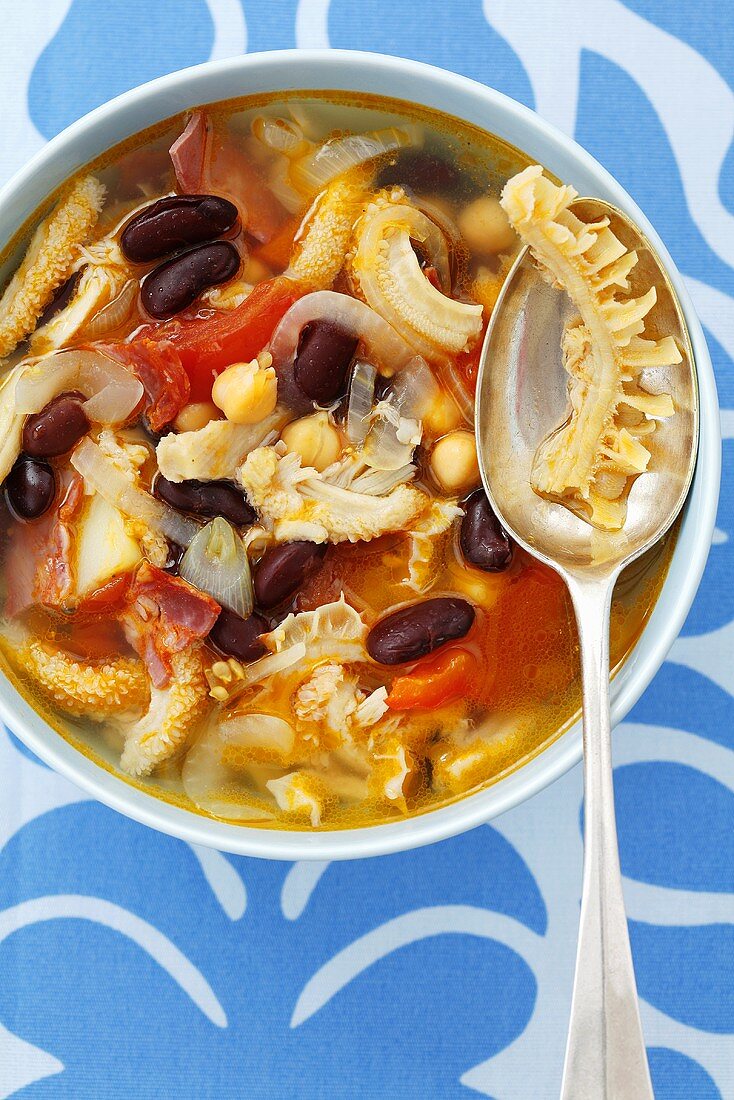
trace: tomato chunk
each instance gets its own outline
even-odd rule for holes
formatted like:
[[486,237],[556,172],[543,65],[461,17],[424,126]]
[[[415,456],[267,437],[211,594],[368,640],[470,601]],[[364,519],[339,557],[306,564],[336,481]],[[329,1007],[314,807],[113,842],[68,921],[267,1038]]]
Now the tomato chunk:
[[257,285],[245,301],[235,309],[189,319],[178,318],[157,326],[146,326],[139,334],[155,340],[169,340],[176,350],[190,381],[190,400],[196,402],[210,400],[213,381],[226,367],[235,362],[252,360],[267,344],[276,326],[290,307],[305,291],[296,282],[280,277]]
[[478,673],[478,660],[467,650],[456,648],[445,650],[435,658],[422,661],[409,673],[393,680],[387,699],[388,706],[393,710],[431,709],[467,695]]

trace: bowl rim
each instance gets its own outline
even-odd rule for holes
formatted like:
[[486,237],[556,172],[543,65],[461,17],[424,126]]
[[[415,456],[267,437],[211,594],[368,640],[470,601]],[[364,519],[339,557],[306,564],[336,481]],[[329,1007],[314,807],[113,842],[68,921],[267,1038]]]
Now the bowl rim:
[[[619,723],[650,683],[682,627],[700,583],[714,532],[721,468],[721,440],[715,378],[704,335],[681,276],[654,228],[623,188],[585,149],[525,106],[494,89],[432,65],[398,57],[352,50],[311,49],[257,52],[186,68],[136,87],[94,109],[49,141],[0,190],[0,231],[7,241],[45,197],[81,166],[127,136],[193,106],[266,91],[303,90],[360,91],[427,105],[482,127],[481,112],[497,116],[483,126],[547,163],[564,158],[596,181],[599,189],[637,221],[659,252],[680,297],[691,335],[698,375],[700,414],[698,465],[684,510],[684,521],[661,594],[639,640],[612,686],[612,724]],[[333,860],[382,855],[436,842],[484,823],[519,804],[559,778],[582,758],[581,729],[578,721],[547,748],[502,780],[449,804],[404,820],[353,829],[320,831],[256,828],[215,820],[167,802],[127,783],[74,748],[29,706],[4,673],[0,677],[0,719],[39,758],[97,800],[135,820],[182,840],[236,854],[288,860]],[[147,108],[146,118],[76,159],[75,150],[83,149],[116,119],[126,120]],[[197,89],[224,87],[239,75],[258,78],[263,87],[231,89],[228,95],[197,95]],[[15,227],[8,232],[3,231],[3,219]],[[442,105],[442,96],[455,101]]]

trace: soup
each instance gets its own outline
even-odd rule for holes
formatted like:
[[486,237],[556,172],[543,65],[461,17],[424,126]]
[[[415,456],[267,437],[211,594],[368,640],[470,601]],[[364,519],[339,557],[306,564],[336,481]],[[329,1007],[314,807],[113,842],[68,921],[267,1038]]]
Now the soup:
[[[531,163],[521,151],[457,120],[402,103],[361,96],[296,93],[220,104],[173,120],[115,149],[70,182],[16,244],[19,264],[0,302],[2,531],[3,653],[10,677],[50,723],[82,751],[148,792],[217,818],[269,827],[330,828],[372,824],[426,811],[504,775],[547,746],[576,716],[581,698],[576,635],[568,594],[556,575],[530,558],[503,531],[481,487],[473,431],[473,397],[483,332],[520,242],[498,201],[503,184]],[[620,580],[612,612],[612,662],[618,666],[638,638],[664,578],[670,544],[663,543]]]

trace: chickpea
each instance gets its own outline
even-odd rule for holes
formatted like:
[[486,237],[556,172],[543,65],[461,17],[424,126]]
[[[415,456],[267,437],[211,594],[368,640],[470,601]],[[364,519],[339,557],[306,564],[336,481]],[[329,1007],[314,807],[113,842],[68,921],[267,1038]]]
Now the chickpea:
[[430,462],[431,470],[438,483],[446,492],[454,494],[463,493],[477,486],[480,481],[478,461],[474,436],[472,432],[464,430],[457,430],[451,432],[438,441],[432,450]]
[[342,452],[342,445],[339,433],[329,420],[328,413],[323,410],[291,422],[282,431],[281,438],[289,452],[300,454],[303,466],[313,467],[320,472],[339,459]]
[[496,197],[485,195],[468,204],[458,216],[458,224],[463,237],[470,249],[480,255],[491,255],[510,249],[517,237]]
[[274,411],[277,403],[277,377],[273,368],[271,356],[267,353],[249,363],[235,363],[230,366],[216,378],[212,391],[212,400],[224,413],[227,419],[237,424],[255,424]]
[[210,421],[221,419],[221,411],[211,402],[192,402],[183,407],[173,422],[173,426],[177,432],[188,432],[203,429]]

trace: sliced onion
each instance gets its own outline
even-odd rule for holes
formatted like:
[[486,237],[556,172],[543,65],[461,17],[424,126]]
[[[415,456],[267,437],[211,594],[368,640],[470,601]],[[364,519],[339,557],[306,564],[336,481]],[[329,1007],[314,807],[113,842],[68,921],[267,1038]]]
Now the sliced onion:
[[421,357],[416,356],[393,380],[386,400],[377,405],[372,415],[374,421],[366,438],[362,453],[365,462],[375,470],[394,471],[411,464],[414,447],[421,441],[421,422],[440,395],[440,388],[429,367]]
[[240,682],[243,688],[259,683],[288,669],[299,663],[305,658],[307,650],[305,642],[298,642],[283,649],[279,652],[269,654],[244,666],[242,678]]
[[254,791],[248,789],[247,778],[254,780],[249,771],[229,766],[224,761],[225,749],[229,746],[231,750],[237,748],[238,738],[234,729],[224,736],[219,723],[214,722],[188,752],[182,768],[182,781],[185,792],[192,802],[201,809],[218,817],[231,820],[244,821],[271,820],[275,816],[272,809],[267,809]]
[[422,357],[416,355],[407,366],[394,379],[390,388],[391,399],[403,416],[424,419],[441,396],[440,387],[431,369]]
[[320,320],[328,320],[362,341],[369,356],[389,375],[403,367],[415,354],[414,349],[380,316],[361,301],[348,295],[324,290],[305,295],[290,308],[278,325],[272,338],[269,349],[277,366],[289,364],[295,359],[301,332],[307,324]]
[[253,121],[251,126],[252,132],[257,139],[269,148],[278,153],[288,156],[293,156],[305,153],[309,146],[304,137],[303,132],[296,122],[277,117],[257,116]]
[[288,757],[292,752],[295,741],[295,730],[285,719],[269,714],[249,713],[234,715],[219,722],[220,733],[226,741],[235,739],[238,746],[262,752],[272,753],[283,758]]
[[373,422],[365,441],[362,451],[362,457],[367,465],[376,470],[394,471],[410,463],[416,446],[421,442],[422,428],[419,420],[404,417],[396,405],[389,399],[378,403],[372,414]]
[[89,487],[126,516],[143,522],[152,530],[180,546],[188,546],[200,528],[193,520],[183,516],[133,482],[119,467],[102,452],[98,445],[87,436],[80,441],[71,456],[71,464],[82,476]]
[[268,182],[270,189],[281,204],[291,214],[302,212],[304,205],[303,196],[296,191],[290,183],[288,174],[289,162],[285,155],[275,156],[268,175]]
[[287,104],[287,110],[291,117],[301,130],[306,138],[312,142],[323,141],[329,133],[330,123],[326,120],[323,110],[323,106],[319,104],[318,115],[310,110],[305,104],[290,100]]
[[404,147],[421,145],[423,141],[423,129],[416,125],[409,124],[400,128],[388,128],[363,134],[354,134],[339,138],[330,139],[314,151],[294,162],[291,171],[291,179],[298,188],[310,194],[317,194],[335,177],[355,167],[382,155]]
[[201,591],[209,594],[221,605],[243,618],[247,618],[252,613],[254,601],[252,577],[246,548],[240,536],[224,518],[216,517],[194,536],[180,562],[179,571],[180,576]]
[[68,350],[46,357],[28,367],[19,381],[15,393],[16,410],[21,413],[30,414],[39,412],[54,398],[65,391],[80,390],[88,399],[83,406],[90,419],[96,422],[113,425],[123,423],[137,407],[144,394],[143,385],[132,372],[99,352],[91,350]]
[[375,368],[372,364],[359,360],[354,365],[350,383],[346,424],[347,436],[352,443],[362,443],[366,437],[369,429],[369,418],[372,410],[377,373]]
[[446,240],[455,246],[461,244],[462,240],[461,232],[454,217],[441,200],[433,199],[423,196],[414,199],[417,208],[427,215],[429,219],[437,225]]
[[445,375],[448,389],[456,402],[467,424],[474,427],[475,403],[474,397],[467,387],[466,381],[453,364],[449,361],[445,368]]
[[121,292],[106,306],[97,313],[85,327],[84,334],[87,338],[94,339],[109,331],[118,327],[130,316],[136,300],[139,287],[138,280],[130,279],[124,285]]

